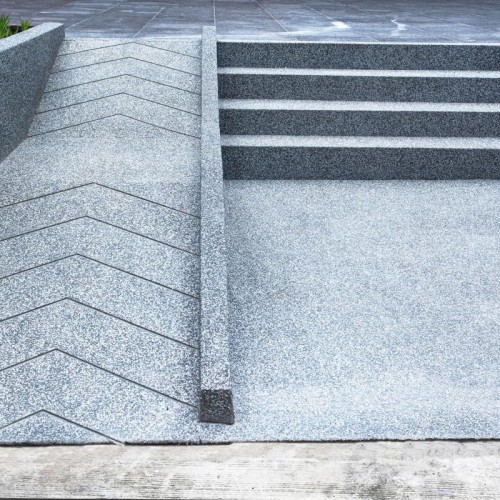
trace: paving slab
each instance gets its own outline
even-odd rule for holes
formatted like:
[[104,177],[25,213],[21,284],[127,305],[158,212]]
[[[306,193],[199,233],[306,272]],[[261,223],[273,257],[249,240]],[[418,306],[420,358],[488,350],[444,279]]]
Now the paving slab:
[[145,40],[156,38],[167,40],[178,37],[200,39],[203,26],[217,26],[219,38],[229,40],[246,39],[328,41],[452,42],[499,43],[500,36],[497,28],[500,18],[496,1],[480,0],[470,4],[461,0],[418,0],[407,2],[360,0],[349,2],[310,0],[289,0],[285,2],[273,0],[185,0],[181,2],[169,0],[157,0],[150,2],[131,0],[112,1],[100,0],[91,2],[56,0],[41,3],[13,0],[3,0],[2,5],[16,22],[27,17],[37,23],[48,21],[65,23],[67,38],[78,39],[106,38]]

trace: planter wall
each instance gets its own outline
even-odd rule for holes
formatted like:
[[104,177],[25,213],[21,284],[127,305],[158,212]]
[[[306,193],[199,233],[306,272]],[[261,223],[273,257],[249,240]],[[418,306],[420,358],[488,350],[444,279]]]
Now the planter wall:
[[0,40],[0,162],[24,139],[27,133],[43,92],[53,64],[61,43],[64,38],[64,25],[57,23],[46,23],[13,36]]

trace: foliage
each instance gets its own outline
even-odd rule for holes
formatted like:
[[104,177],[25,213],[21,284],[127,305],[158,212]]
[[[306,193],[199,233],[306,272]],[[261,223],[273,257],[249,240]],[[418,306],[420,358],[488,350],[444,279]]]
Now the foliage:
[[4,15],[0,15],[0,39],[5,38],[12,35],[12,31],[10,27],[10,20],[9,16]]
[[10,23],[10,17],[6,15],[0,15],[0,39],[8,37],[31,28],[31,22],[28,20],[22,20],[20,26],[12,26]]

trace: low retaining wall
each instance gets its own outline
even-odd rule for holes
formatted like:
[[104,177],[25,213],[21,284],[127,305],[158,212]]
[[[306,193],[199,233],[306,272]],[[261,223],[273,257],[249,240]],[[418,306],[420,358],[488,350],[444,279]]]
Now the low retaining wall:
[[0,161],[4,159],[26,136],[42,95],[59,48],[64,36],[64,25],[57,23],[45,23],[13,36],[0,40]]
[[232,424],[234,420],[230,374],[228,316],[227,279],[227,264],[224,211],[223,173],[220,141],[217,72],[216,38],[215,27],[204,27],[202,43],[202,122],[201,145],[201,287],[200,374],[201,395],[200,408],[200,421],[207,422]]

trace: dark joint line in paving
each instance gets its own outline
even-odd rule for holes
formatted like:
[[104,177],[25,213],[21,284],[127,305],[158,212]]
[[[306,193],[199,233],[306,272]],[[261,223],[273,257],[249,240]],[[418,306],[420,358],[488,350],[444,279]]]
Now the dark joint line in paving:
[[182,112],[195,116],[201,116],[201,114],[197,113],[177,107],[168,105],[160,102],[156,101],[132,94],[128,92],[119,92],[107,95],[73,103],[66,105],[57,107],[42,111],[37,111],[35,115],[41,115],[63,109],[71,108],[77,106],[90,102],[93,102],[105,100],[115,96],[124,95],[147,102],[164,107]]
[[201,95],[201,93],[178,87],[171,85],[148,79],[131,74],[127,73],[122,74],[113,76],[81,83],[76,84],[45,91],[45,94],[47,94],[77,87],[79,87],[105,81],[123,77],[125,76],[128,77],[133,78],[155,84],[185,92],[195,95]]
[[45,409],[41,409],[39,410],[24,416],[11,422],[4,426],[0,427],[0,430],[2,430],[28,419],[34,416],[41,414],[47,414],[88,431],[99,435],[112,442],[117,445],[125,445],[125,443],[93,429],[85,426],[69,419],[65,417]]

